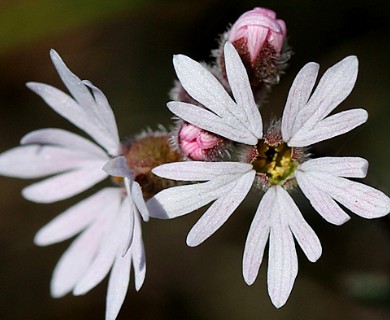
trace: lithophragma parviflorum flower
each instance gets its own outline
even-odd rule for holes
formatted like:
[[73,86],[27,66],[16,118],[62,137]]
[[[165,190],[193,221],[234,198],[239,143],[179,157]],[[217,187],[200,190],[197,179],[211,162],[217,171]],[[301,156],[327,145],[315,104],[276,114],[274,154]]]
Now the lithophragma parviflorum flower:
[[237,161],[221,162],[190,161],[166,164],[152,170],[156,175],[166,178],[199,183],[173,187],[162,191],[147,203],[151,216],[159,218],[173,218],[186,214],[213,202],[188,234],[187,243],[190,247],[199,245],[223,225],[247,195],[251,188],[257,189],[259,194],[263,194],[247,236],[243,259],[243,277],[249,285],[256,280],[266,244],[269,241],[268,276],[268,291],[274,305],[281,308],[286,302],[292,289],[298,270],[297,256],[294,238],[310,261],[314,262],[321,256],[322,250],[318,237],[305,220],[288,191],[298,186],[318,213],[328,222],[339,225],[347,221],[350,217],[339,205],[364,218],[377,218],[388,214],[390,209],[390,199],[382,192],[366,185],[345,178],[362,178],[366,176],[368,165],[367,160],[357,157],[327,157],[312,159],[306,154],[307,147],[318,142],[343,134],[367,121],[367,112],[362,109],[354,109],[329,115],[349,94],[353,88],[357,77],[358,63],[356,56],[349,56],[326,71],[313,92],[319,68],[317,63],[307,63],[297,75],[290,90],[281,121],[273,122],[268,129],[264,129],[262,119],[254,99],[246,71],[240,58],[233,45],[227,42],[224,48],[224,54],[227,77],[234,100],[216,78],[202,65],[186,56],[178,55],[174,57],[174,67],[182,86],[198,105],[176,101],[168,102],[168,108],[181,119],[200,128],[241,144],[241,155]]
[[[88,189],[110,176],[103,168],[112,173],[110,158],[121,154],[123,147],[119,140],[117,127],[114,115],[104,94],[88,81],[82,81],[68,69],[57,53],[53,49],[49,54],[63,82],[73,97],[49,85],[40,83],[28,83],[27,86],[41,97],[55,111],[88,134],[96,143],[68,131],[50,128],[33,131],[22,138],[20,146],[0,154],[0,174],[20,178],[37,178],[51,176],[44,180],[33,184],[25,188],[22,193],[26,199],[41,203],[50,203],[71,197]],[[63,241],[79,234],[62,256],[54,270],[51,282],[51,293],[53,297],[61,297],[72,291],[76,296],[84,294],[101,282],[110,271],[106,304],[106,320],[115,320],[125,298],[130,277],[131,262],[134,268],[135,286],[138,291],[144,282],[146,268],[144,248],[142,239],[140,215],[147,221],[148,215],[140,186],[133,178],[129,170],[115,180],[121,180],[122,185],[117,187],[106,187],[62,213],[41,229],[35,237],[35,243],[44,246]]]

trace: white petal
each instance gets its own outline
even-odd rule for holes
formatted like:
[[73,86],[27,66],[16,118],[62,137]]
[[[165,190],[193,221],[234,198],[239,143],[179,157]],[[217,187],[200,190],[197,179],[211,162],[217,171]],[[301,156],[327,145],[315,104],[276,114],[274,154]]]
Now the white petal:
[[[109,136],[113,142],[113,147],[116,148],[119,146],[120,142],[115,117],[113,112],[106,97],[100,89],[95,86],[89,81],[84,80],[82,82],[91,89],[97,106],[95,110],[96,117],[98,117],[106,130]],[[114,150],[117,151],[119,150]]]
[[202,207],[218,198],[222,195],[230,190],[232,181],[239,179],[241,175],[228,175],[224,176],[220,176],[212,180],[207,182],[189,185],[174,187],[163,190],[156,195],[147,202],[147,206],[150,216],[155,218],[166,219],[174,218],[186,214]]
[[131,256],[132,255],[128,254],[123,257],[120,255],[116,257],[110,276],[108,284],[106,303],[106,320],[115,320],[125,299],[129,283],[130,278]]
[[128,201],[123,201],[121,205],[117,203],[113,207],[111,214],[111,220],[107,227],[105,234],[96,256],[82,278],[77,284],[73,291],[73,295],[81,295],[86,293],[93,288],[105,278],[112,266],[116,257],[122,255],[124,245],[129,233],[129,220],[128,218],[129,214]]
[[101,169],[105,161],[90,161],[78,169],[55,176],[34,184],[22,190],[23,196],[28,200],[40,203],[49,203],[61,200],[66,199],[84,191],[106,178],[107,174]]
[[290,89],[288,97],[283,114],[281,131],[282,131],[283,140],[288,141],[295,132],[293,129],[295,124],[296,118],[301,108],[306,105],[317,78],[319,68],[318,64],[312,62],[305,65],[300,71],[296,77]]
[[113,158],[109,161],[103,166],[103,170],[112,176],[122,177],[126,177],[130,178],[134,176],[133,175],[127,163],[127,161],[125,157],[121,156]]
[[307,257],[312,263],[318,260],[322,253],[322,249],[320,241],[315,233],[304,219],[299,209],[287,191],[282,188],[277,188],[277,198],[276,200],[280,206],[280,210],[281,214],[285,215],[284,219],[288,219],[288,224],[295,238]]
[[[223,117],[221,117],[201,107],[186,103],[176,101],[172,101],[167,104],[170,111],[179,117],[188,122],[207,131],[212,132],[226,138],[234,141],[251,145],[255,145],[258,140],[248,129],[247,124],[241,123],[235,115],[229,114]],[[240,107],[236,106],[238,112]]]
[[309,101],[304,108],[300,111],[295,124],[294,129],[302,126],[309,127],[314,127],[316,123],[317,123],[324,118],[348,96],[352,90],[356,81],[358,70],[358,61],[356,56],[349,56],[336,64],[325,72]]
[[299,165],[299,170],[306,172],[309,171],[319,171],[328,173],[336,176],[356,178],[363,178],[366,176],[368,168],[368,163],[365,159],[358,157],[323,157],[315,159],[311,159]]
[[61,129],[46,128],[48,129],[43,129],[34,131],[24,136],[21,140],[21,144],[48,144],[61,146],[71,150],[77,150],[81,151],[90,155],[90,157],[109,160],[107,154],[99,147],[95,144],[88,140],[78,135],[68,131]]
[[51,59],[59,74],[63,82],[75,99],[79,104],[88,105],[93,105],[93,100],[92,96],[88,90],[79,78],[69,70],[59,55],[53,48],[50,52]]
[[77,234],[96,220],[100,215],[107,214],[111,214],[112,207],[112,203],[119,193],[119,188],[106,188],[73,206],[59,215],[38,231],[34,239],[35,244],[43,246],[59,242],[67,239]]
[[145,222],[149,220],[149,214],[142,192],[140,185],[135,181],[131,181],[130,179],[126,178],[125,179],[126,183],[129,184],[129,188],[131,191],[131,196],[133,200],[135,205],[139,211],[142,217]]
[[337,177],[321,172],[310,172],[309,174],[312,182],[316,187],[325,192],[337,201],[359,216],[370,219],[385,216],[390,212],[390,198],[382,192],[378,190],[360,183],[348,180],[348,179]]
[[135,287],[138,292],[143,284],[145,278],[146,270],[146,262],[144,246],[142,238],[141,224],[139,216],[135,214],[134,219],[134,237],[133,242],[131,248],[131,252],[135,278]]
[[247,72],[235,48],[230,42],[226,42],[224,49],[224,54],[226,70],[228,79],[233,95],[238,107],[236,113],[241,122],[247,123],[253,135],[260,139],[262,138],[263,130],[261,115],[254,100],[253,92],[252,92]]
[[314,208],[324,219],[330,223],[337,225],[343,224],[349,220],[350,216],[346,213],[340,207],[328,194],[316,187],[316,185],[311,181],[311,177],[305,172],[301,172],[297,170],[296,173],[296,178],[299,186],[304,194],[309,200],[311,204]]
[[89,266],[95,255],[101,242],[101,237],[106,227],[107,220],[104,216],[98,220],[78,237],[65,252],[58,262],[54,270],[51,282],[51,293],[53,297],[61,297],[70,292],[81,278]]
[[173,63],[179,80],[184,89],[188,92],[190,96],[220,117],[221,117],[229,113],[228,109],[232,110],[236,109],[236,105],[219,81],[215,77],[215,76],[199,63],[184,55],[175,55],[173,59]]
[[211,162],[190,161],[186,162],[180,162],[164,164],[152,169],[152,172],[160,177],[182,181],[206,181],[222,175],[233,174],[244,174],[252,169],[252,165],[244,163],[232,162]]
[[253,220],[246,240],[243,261],[243,277],[248,285],[252,285],[257,277],[263,257],[264,251],[268,238],[270,230],[270,217],[274,203],[276,194],[272,187],[264,195],[259,205]]
[[223,225],[230,216],[244,199],[248,193],[253,183],[256,172],[253,170],[246,173],[239,179],[231,183],[231,190],[227,191],[216,201],[209,208],[193,227],[187,237],[187,244],[192,247],[198,245],[204,241]]
[[0,174],[2,175],[20,178],[36,178],[54,174],[76,168],[86,163],[90,162],[91,158],[89,154],[79,151],[80,150],[74,151],[55,146],[28,145],[14,148],[5,152],[0,155]]
[[304,147],[318,142],[323,141],[348,132],[367,121],[368,113],[363,109],[351,109],[353,110],[344,111],[328,117],[320,121],[312,128],[304,126],[296,132],[288,142],[288,146],[300,147]]
[[63,92],[51,86],[34,82],[27,83],[27,87],[42,97],[47,104],[55,111],[88,134],[107,150],[112,155],[116,155],[119,151],[119,142],[116,124],[109,119],[105,122],[104,118],[107,114],[108,105],[102,106],[102,99],[99,95],[96,101],[84,83],[68,69],[56,52],[52,49],[51,54],[52,60],[61,78],[75,99],[75,100]]
[[[281,202],[281,198],[278,197],[274,204],[271,214],[271,228],[269,242],[269,249],[268,282],[268,291],[272,302],[278,309],[285,304],[291,292],[298,270],[298,265],[296,252],[293,237],[287,223],[287,219],[284,219],[283,214],[285,204]],[[280,188],[279,186],[274,189]]]

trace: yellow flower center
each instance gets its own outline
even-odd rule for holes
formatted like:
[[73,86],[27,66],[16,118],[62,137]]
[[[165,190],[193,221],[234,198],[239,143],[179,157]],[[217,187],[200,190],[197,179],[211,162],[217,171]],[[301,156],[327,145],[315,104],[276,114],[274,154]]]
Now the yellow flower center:
[[294,176],[294,173],[298,165],[298,162],[294,161],[292,155],[292,148],[288,147],[286,143],[280,143],[276,145],[271,145],[267,144],[264,140],[260,140],[257,146],[257,155],[252,164],[254,168],[258,174],[264,174],[268,178],[268,182],[272,185],[283,185],[286,181]]

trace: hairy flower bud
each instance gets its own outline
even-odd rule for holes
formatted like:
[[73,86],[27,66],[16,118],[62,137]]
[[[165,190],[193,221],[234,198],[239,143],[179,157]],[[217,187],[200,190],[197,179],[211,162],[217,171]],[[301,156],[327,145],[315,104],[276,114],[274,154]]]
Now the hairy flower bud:
[[264,89],[268,89],[272,85],[278,83],[281,74],[291,54],[286,48],[286,26],[283,20],[276,19],[276,13],[271,10],[263,8],[256,8],[241,15],[228,32],[223,35],[220,49],[215,52],[222,75],[225,74],[224,69],[225,65],[222,48],[226,41],[231,42],[237,50],[247,70],[253,91],[257,96],[263,94]]
[[252,63],[255,63],[262,51],[266,46],[270,46],[274,50],[274,54],[280,54],[286,37],[286,26],[283,20],[277,19],[274,11],[263,8],[256,8],[245,13],[233,24],[228,37],[228,41],[232,42],[239,50],[242,45],[246,46],[245,51],[249,54],[249,58]]

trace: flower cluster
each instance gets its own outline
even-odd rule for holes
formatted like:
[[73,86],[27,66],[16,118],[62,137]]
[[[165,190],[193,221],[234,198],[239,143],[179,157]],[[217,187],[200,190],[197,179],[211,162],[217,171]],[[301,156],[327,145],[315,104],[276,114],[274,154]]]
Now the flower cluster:
[[270,87],[278,83],[290,54],[286,42],[286,25],[273,11],[257,7],[241,16],[228,32],[221,37],[220,48],[214,51],[215,61],[209,65],[201,64],[184,55],[174,55],[173,63],[178,79],[167,107],[177,117],[174,129],[148,130],[125,142],[120,142],[114,115],[104,94],[89,81],[82,81],[69,70],[55,51],[51,50],[51,59],[71,96],[49,85],[29,82],[28,87],[42,98],[55,111],[81,129],[97,143],[63,129],[43,129],[31,132],[22,138],[21,145],[0,155],[0,174],[20,178],[47,178],[24,189],[22,195],[33,202],[50,203],[69,198],[90,188],[110,176],[114,186],[105,188],[63,212],[36,234],[35,244],[49,245],[78,235],[55,267],[51,283],[51,294],[58,298],[70,292],[76,295],[84,294],[101,282],[109,272],[106,319],[116,319],[127,292],[131,263],[134,269],[136,290],[140,290],[145,278],[146,263],[141,230],[141,219],[146,222],[150,217],[164,219],[179,217],[212,203],[187,235],[188,246],[198,246],[221,227],[244,200],[252,188],[258,196],[259,203],[247,236],[242,263],[244,280],[250,285],[255,282],[268,242],[268,292],[273,304],[278,308],[286,304],[299,269],[294,239],[312,263],[322,255],[321,243],[314,231],[305,220],[289,192],[299,188],[317,212],[327,221],[338,226],[351,219],[343,207],[364,218],[379,218],[390,212],[390,198],[380,191],[348,178],[365,178],[369,162],[359,157],[310,157],[309,146],[348,132],[367,121],[368,113],[362,108],[330,114],[353,90],[358,72],[358,59],[354,56],[346,57],[325,72],[314,90],[320,65],[307,63],[297,75],[289,92],[281,120],[264,121],[258,109]]

